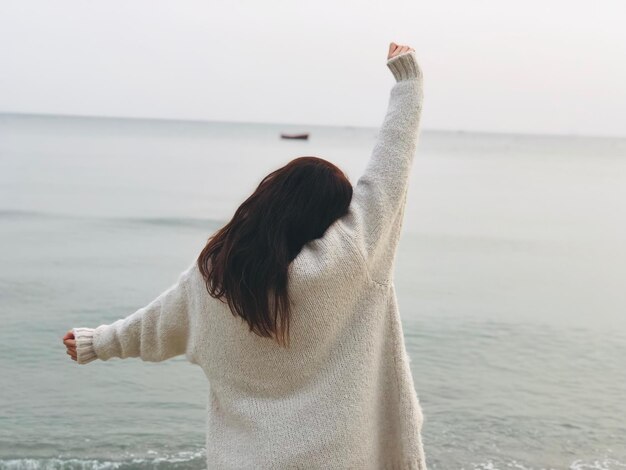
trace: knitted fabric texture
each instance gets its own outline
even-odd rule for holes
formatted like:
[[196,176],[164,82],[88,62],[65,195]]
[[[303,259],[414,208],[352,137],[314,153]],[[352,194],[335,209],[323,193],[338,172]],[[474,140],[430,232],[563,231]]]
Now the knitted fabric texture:
[[395,256],[400,237],[412,163],[416,150],[422,104],[422,75],[413,51],[409,51],[386,61],[396,81],[390,90],[388,108],[363,175],[357,181],[348,213],[330,226],[322,237],[308,242],[289,266],[289,293],[294,305],[290,325],[290,348],[281,348],[274,340],[255,335],[241,318],[233,316],[225,304],[209,296],[195,261],[179,276],[177,281],[148,305],[125,318],[93,328],[74,328],[79,365],[102,359],[137,357],[144,361],[161,361],[180,355],[201,368],[208,380],[206,435],[206,460],[208,469],[362,469],[426,470],[421,434],[423,418],[405,347],[393,277]]

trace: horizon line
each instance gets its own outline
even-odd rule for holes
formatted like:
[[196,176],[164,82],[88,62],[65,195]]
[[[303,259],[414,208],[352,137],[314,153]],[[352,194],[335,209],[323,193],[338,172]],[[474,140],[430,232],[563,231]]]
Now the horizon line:
[[[0,111],[0,116],[23,116],[61,118],[75,118],[101,120],[158,121],[162,122],[213,123],[242,124],[299,126],[364,129],[377,129],[381,126],[344,125],[338,124],[292,123],[269,121],[242,121],[207,119],[150,117],[134,116],[119,116],[76,114],[69,114],[29,112]],[[601,139],[626,139],[626,136],[612,135],[588,134],[556,133],[527,132],[513,131],[498,131],[455,129],[444,129],[426,128],[421,131],[437,133],[478,134],[520,136],[547,137],[562,137]]]

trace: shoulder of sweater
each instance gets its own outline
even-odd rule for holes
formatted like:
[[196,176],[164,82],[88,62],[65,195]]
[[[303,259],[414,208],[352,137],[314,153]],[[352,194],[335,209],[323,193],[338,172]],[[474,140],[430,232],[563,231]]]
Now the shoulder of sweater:
[[[339,218],[336,223],[337,228],[343,239],[349,243],[355,256],[358,257],[360,263],[364,271],[367,275],[368,280],[370,284],[376,287],[388,288],[391,286],[391,282],[379,282],[372,277],[363,245],[364,239],[359,231],[355,229],[354,224],[345,224],[343,218]],[[351,211],[353,210],[353,206],[351,206]]]
[[194,289],[201,286],[204,286],[204,279],[200,271],[199,267],[197,263],[197,259],[194,259],[192,263],[188,264],[187,268],[179,274],[178,282],[187,290],[189,294],[195,294]]

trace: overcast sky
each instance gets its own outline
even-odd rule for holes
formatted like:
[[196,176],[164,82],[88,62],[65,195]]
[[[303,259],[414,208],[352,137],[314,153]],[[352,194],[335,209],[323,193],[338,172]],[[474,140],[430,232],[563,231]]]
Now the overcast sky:
[[393,78],[385,63],[390,40],[414,46],[425,76],[424,128],[432,129],[626,136],[626,1],[535,0],[513,1],[454,0],[369,2],[365,0],[268,1],[256,0],[200,1],[126,0],[0,0],[0,112],[42,113],[295,123],[364,126],[380,126]]

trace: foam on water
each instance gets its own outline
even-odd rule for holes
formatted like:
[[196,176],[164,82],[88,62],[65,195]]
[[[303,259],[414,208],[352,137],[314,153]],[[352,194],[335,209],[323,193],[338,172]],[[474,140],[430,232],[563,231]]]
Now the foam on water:
[[84,459],[59,457],[43,459],[33,459],[25,458],[0,460],[0,470],[142,470],[146,469],[156,470],[167,469],[182,470],[201,469],[206,467],[205,454],[204,450],[196,450],[198,451],[181,452],[173,454],[160,455],[155,451],[147,451],[153,456],[142,458],[130,458],[118,460]]
[[[475,463],[470,467],[462,467],[462,470],[509,470],[513,469],[518,470],[561,470],[560,468],[552,467],[537,467],[513,460],[502,463],[496,463],[492,461],[488,461],[483,463]],[[568,466],[568,470],[620,470],[626,468],[626,462],[622,462],[616,459],[606,458],[607,459],[583,461],[585,460],[575,460]]]
[[[0,470],[140,470],[149,469],[156,470],[167,469],[182,470],[201,469],[205,467],[205,454],[202,449],[195,452],[181,452],[176,454],[143,458],[131,458],[124,460],[109,460],[63,458],[31,459],[26,458],[9,460],[0,460]],[[481,463],[472,463],[469,467],[463,466],[457,470],[561,470],[560,468],[550,467],[538,467],[526,464],[514,460],[502,463],[496,463],[492,461]],[[586,461],[580,460],[575,460],[568,466],[568,470],[623,470],[626,466],[626,462],[608,458],[607,459]],[[154,450],[148,453],[158,454]],[[446,467],[450,470],[454,469]]]
[[28,459],[0,460],[0,470],[138,470],[149,469],[160,470],[173,469],[177,470],[198,469],[206,467],[205,456],[203,451],[183,452],[176,454],[150,458],[133,458],[125,460],[109,460],[60,458],[42,459]]

